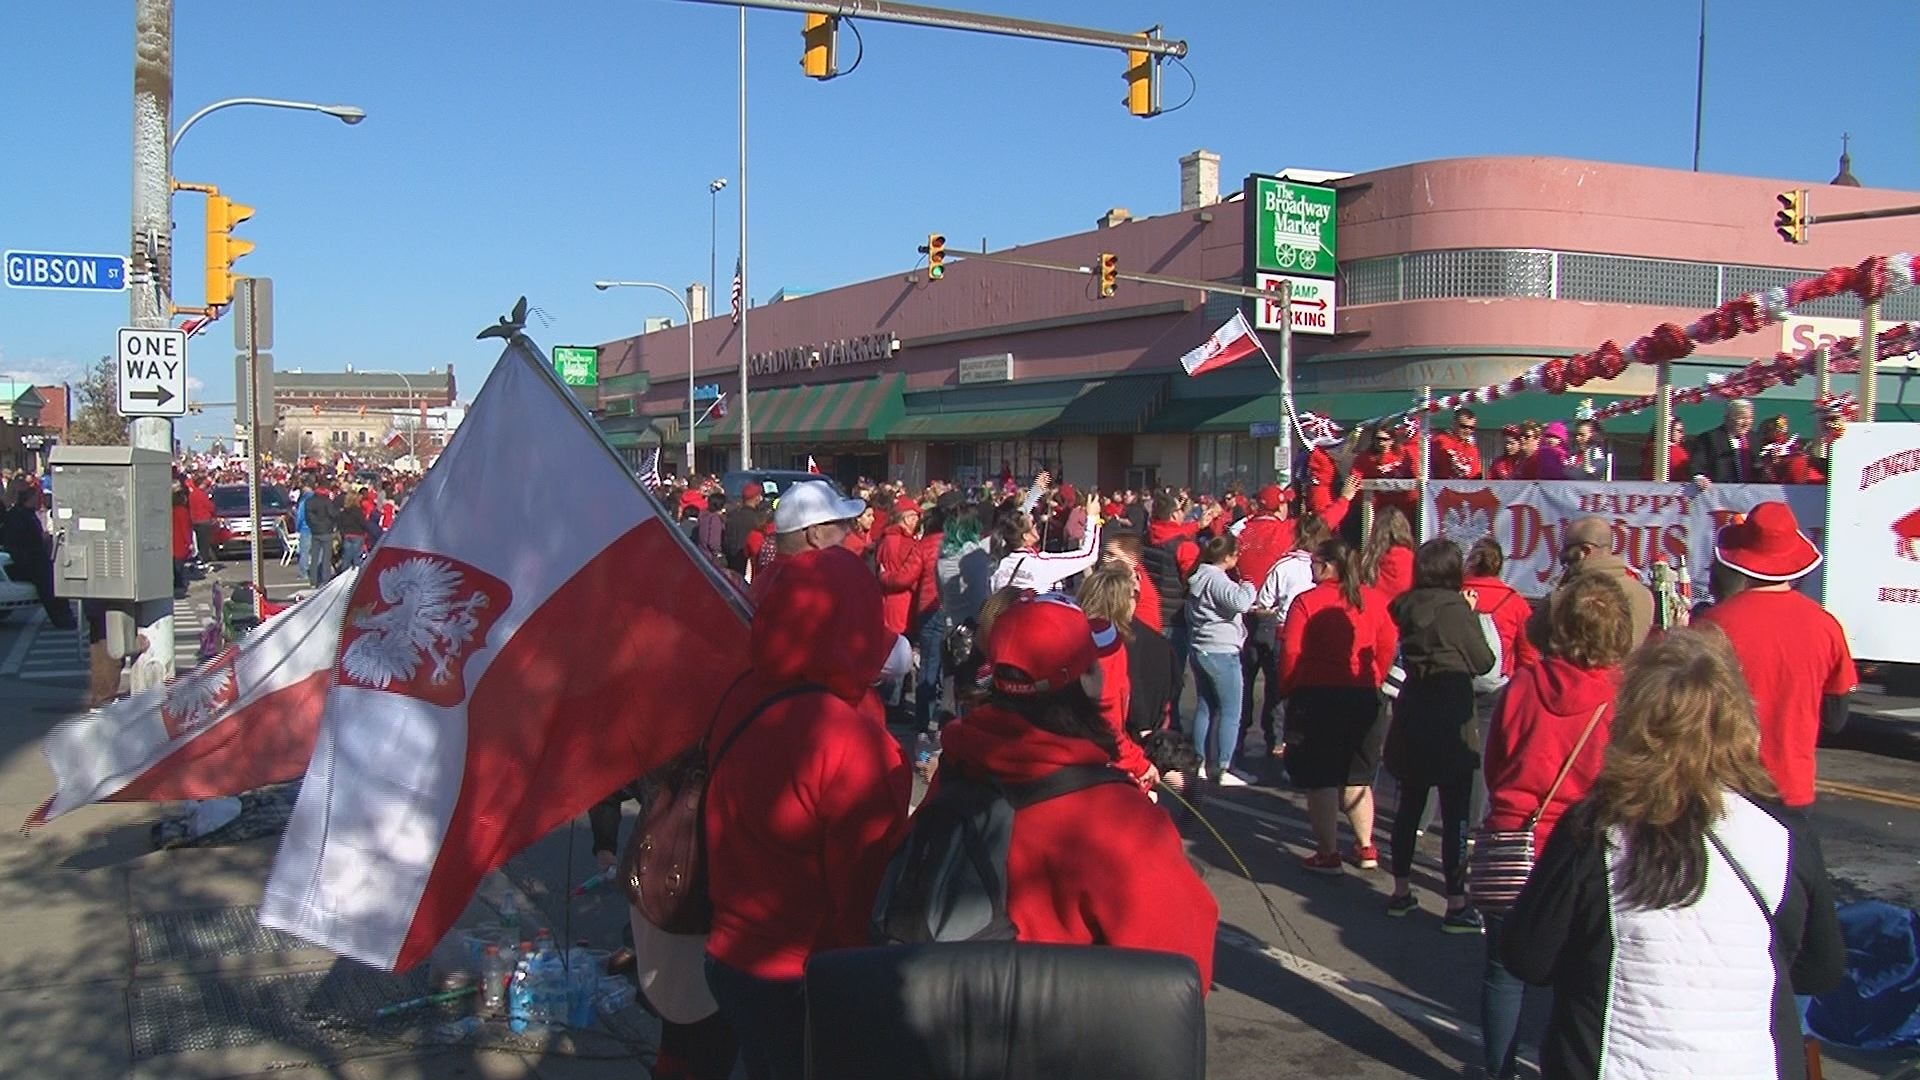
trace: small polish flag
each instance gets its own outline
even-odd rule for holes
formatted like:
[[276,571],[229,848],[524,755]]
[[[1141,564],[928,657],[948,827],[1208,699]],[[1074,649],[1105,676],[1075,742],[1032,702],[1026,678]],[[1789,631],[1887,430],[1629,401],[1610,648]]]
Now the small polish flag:
[[809,453],[807,460],[806,467],[806,471],[811,474],[820,474],[820,469],[814,457]]
[[27,826],[41,825],[79,807],[102,801],[162,801],[231,795],[302,776],[311,755],[356,571],[352,569],[272,619],[191,673],[58,725],[44,738],[44,754],[55,779],[55,794],[28,819]]
[[1243,313],[1237,311],[1233,318],[1212,334],[1208,340],[1182,357],[1181,364],[1189,376],[1195,376],[1227,366],[1259,351],[1259,345]]

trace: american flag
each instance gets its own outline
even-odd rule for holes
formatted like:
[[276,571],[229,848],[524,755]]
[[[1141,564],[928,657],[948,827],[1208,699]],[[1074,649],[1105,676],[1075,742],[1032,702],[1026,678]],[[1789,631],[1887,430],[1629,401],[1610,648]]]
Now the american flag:
[[732,280],[730,292],[730,299],[732,318],[732,323],[737,326],[741,320],[743,287],[741,262],[737,258],[735,273]]
[[637,471],[637,477],[640,483],[649,488],[655,488],[660,485],[659,462],[660,448],[656,446],[650,449]]

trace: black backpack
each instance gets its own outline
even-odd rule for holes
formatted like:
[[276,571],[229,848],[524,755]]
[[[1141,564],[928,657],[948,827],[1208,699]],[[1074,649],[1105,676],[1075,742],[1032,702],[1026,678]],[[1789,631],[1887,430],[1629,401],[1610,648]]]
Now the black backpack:
[[920,944],[934,942],[1015,940],[1016,932],[1007,909],[1007,865],[1015,810],[1103,783],[1133,783],[1125,774],[1107,765],[1066,766],[1027,784],[1006,784],[970,776],[947,764],[941,769],[936,790],[917,810],[905,841],[889,865],[877,896],[871,923],[872,939],[879,944]]

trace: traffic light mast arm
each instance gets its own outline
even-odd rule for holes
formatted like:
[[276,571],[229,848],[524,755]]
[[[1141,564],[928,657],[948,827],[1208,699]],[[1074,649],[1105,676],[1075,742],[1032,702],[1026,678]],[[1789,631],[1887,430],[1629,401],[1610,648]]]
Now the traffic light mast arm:
[[1907,206],[1814,215],[1808,215],[1805,220],[1808,225],[1879,219],[1885,218],[1920,215],[1920,205]]
[[1138,35],[1000,16],[876,0],[689,0],[693,2],[733,8],[744,7],[828,15],[844,19],[864,19],[991,34],[1129,51],[1140,50],[1159,56],[1186,57],[1188,50],[1184,40],[1145,39]]
[[[1114,275],[1119,280],[1184,289],[1191,289],[1258,300],[1274,300],[1274,291],[1209,281],[1126,271],[1116,269]],[[946,259],[977,259],[1000,264],[1089,276],[1098,278],[1098,266],[1057,264],[1009,254],[972,251],[947,248]]]

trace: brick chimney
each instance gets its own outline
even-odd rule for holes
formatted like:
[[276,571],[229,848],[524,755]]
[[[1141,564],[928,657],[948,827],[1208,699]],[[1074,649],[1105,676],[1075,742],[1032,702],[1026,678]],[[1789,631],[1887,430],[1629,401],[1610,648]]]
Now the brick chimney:
[[704,284],[694,283],[688,286],[686,292],[686,299],[691,321],[696,323],[708,317],[707,302],[707,288]]
[[1125,208],[1116,207],[1111,209],[1096,222],[1097,228],[1108,229],[1123,224],[1131,219],[1130,211]]
[[1197,150],[1179,159],[1180,168],[1181,207],[1182,211],[1195,210],[1220,202],[1219,183],[1220,155],[1203,149]]

